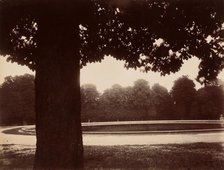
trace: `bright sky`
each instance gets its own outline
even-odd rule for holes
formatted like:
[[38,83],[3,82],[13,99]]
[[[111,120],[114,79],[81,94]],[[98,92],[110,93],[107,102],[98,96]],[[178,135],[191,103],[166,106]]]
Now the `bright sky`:
[[[197,58],[193,58],[185,62],[180,71],[177,73],[161,77],[159,73],[150,72],[146,73],[140,72],[139,70],[129,69],[124,68],[124,61],[119,61],[111,57],[105,57],[105,59],[100,63],[89,64],[81,70],[81,84],[85,84],[90,83],[96,85],[98,90],[101,92],[106,89],[111,87],[114,84],[119,84],[124,87],[127,86],[132,86],[134,81],[138,79],[144,79],[148,81],[151,86],[156,83],[158,83],[163,86],[165,86],[169,90],[172,88],[174,80],[175,80],[183,75],[188,75],[190,79],[194,80],[197,76],[199,60]],[[26,66],[22,66],[15,64],[17,63],[12,63],[6,62],[6,59],[0,55],[0,84],[2,84],[4,80],[4,77],[11,75],[13,76],[18,75],[22,75],[26,73],[33,74],[35,73],[30,70]],[[224,70],[218,77],[224,81]],[[195,81],[196,88],[201,88],[200,84]]]

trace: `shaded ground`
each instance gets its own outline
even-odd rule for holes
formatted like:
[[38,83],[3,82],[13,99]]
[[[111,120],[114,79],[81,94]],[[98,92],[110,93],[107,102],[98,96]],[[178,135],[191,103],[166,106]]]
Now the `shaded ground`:
[[[159,145],[142,145],[138,146],[134,145],[116,146],[84,146],[85,154],[84,153],[85,165],[85,169],[153,169],[194,169],[206,169],[210,170],[213,169],[218,170],[224,169],[224,143],[195,143],[193,144],[181,144]],[[33,163],[35,148],[34,146],[24,145],[0,145],[0,165],[1,169],[31,169]]]

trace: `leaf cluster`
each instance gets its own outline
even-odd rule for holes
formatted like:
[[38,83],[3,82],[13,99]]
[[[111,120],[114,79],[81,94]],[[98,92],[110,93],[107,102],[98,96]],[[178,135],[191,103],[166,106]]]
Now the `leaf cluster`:
[[15,0],[9,0],[0,2],[1,14],[0,41],[0,54],[7,55],[9,61],[16,62],[20,64],[29,66],[31,69],[35,69],[36,59],[42,56],[37,56],[38,46],[38,27],[39,21],[44,19],[44,16],[49,15],[53,13],[53,20],[63,16],[69,22],[74,23],[74,29],[79,29],[79,46],[73,48],[78,48],[81,66],[85,66],[87,63],[101,61],[105,55],[110,55],[120,60],[124,60],[126,68],[142,68],[143,71],[155,71],[159,72],[163,75],[178,71],[182,65],[184,60],[194,57],[198,57],[201,61],[199,66],[198,81],[205,83],[216,78],[218,74],[224,67],[224,52],[223,48],[224,40],[224,0],[218,0],[214,1],[210,0],[127,0],[120,1],[116,0],[109,0],[105,1],[101,0],[69,1],[40,1],[36,0],[30,3],[25,0],[16,5],[12,5]]

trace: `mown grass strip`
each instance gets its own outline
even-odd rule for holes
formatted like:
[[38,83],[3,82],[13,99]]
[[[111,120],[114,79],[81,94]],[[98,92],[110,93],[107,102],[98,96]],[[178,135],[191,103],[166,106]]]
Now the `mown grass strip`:
[[[224,143],[195,143],[193,144],[182,144],[162,145],[158,145],[148,146],[149,145],[136,146],[85,146],[84,149],[85,169],[198,169],[214,169],[218,170],[224,169]],[[34,159],[35,147],[12,145],[1,145],[0,161],[0,165],[1,169],[32,169],[33,159]]]

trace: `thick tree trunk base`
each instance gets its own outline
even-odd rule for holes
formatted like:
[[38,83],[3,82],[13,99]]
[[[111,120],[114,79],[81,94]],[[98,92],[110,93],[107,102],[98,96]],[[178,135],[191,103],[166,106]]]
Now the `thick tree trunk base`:
[[83,151],[80,114],[80,85],[79,81],[80,77],[80,73],[78,47],[78,28],[74,28],[75,24],[66,18],[56,18],[52,13],[52,16],[48,15],[38,23],[39,34],[38,45],[39,58],[37,58],[36,79],[36,120],[37,144],[34,169],[82,169],[83,165]]

